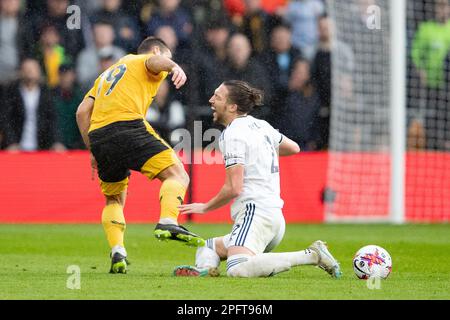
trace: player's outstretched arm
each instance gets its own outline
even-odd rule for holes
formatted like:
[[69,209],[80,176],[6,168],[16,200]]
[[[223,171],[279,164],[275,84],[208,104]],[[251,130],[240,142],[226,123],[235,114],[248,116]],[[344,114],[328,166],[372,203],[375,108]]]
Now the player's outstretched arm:
[[198,213],[202,214],[219,208],[227,204],[232,200],[237,197],[238,197],[242,190],[244,177],[244,167],[241,165],[235,165],[226,169],[226,179],[225,183],[217,195],[210,200],[206,203],[195,203],[183,205],[179,206],[180,213],[185,214]]
[[171,59],[165,56],[161,55],[151,55],[146,61],[146,66],[149,72],[155,75],[157,75],[162,72],[169,72],[172,76],[171,80],[177,89],[178,89],[184,85],[187,79],[187,77],[183,69]]
[[279,155],[282,156],[288,156],[296,154],[300,152],[300,148],[298,144],[294,141],[290,139],[285,136],[283,136],[283,139],[280,145],[279,146]]

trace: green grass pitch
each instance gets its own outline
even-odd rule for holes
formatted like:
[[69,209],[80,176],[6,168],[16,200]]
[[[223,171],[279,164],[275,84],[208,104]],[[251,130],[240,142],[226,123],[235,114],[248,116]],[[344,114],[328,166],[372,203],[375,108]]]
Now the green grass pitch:
[[[180,299],[184,300],[207,299],[272,299],[276,300],[307,299],[450,299],[450,225],[409,225],[401,226],[379,225],[288,225],[284,240],[275,252],[302,250],[315,240],[322,239],[329,243],[330,250],[341,263],[343,277],[339,280],[332,279],[322,270],[310,266],[298,267],[270,278],[244,279],[231,279],[226,277],[223,262],[221,267],[222,275],[218,278],[176,278],[171,275],[173,268],[181,264],[193,264],[195,250],[177,242],[158,242],[152,237],[153,225],[127,225],[126,242],[129,258],[132,263],[126,275],[109,275],[109,252],[101,225],[94,225],[0,225],[0,257],[2,269],[0,273],[0,299]],[[352,271],[352,257],[359,248],[368,244],[377,244],[387,249],[393,258],[393,272],[387,280],[382,281],[379,289],[368,289],[366,281],[358,280]],[[230,229],[230,225],[192,225],[191,230],[207,237],[226,234]],[[80,290],[71,290],[66,287],[68,277],[67,268],[75,264],[81,269]]]

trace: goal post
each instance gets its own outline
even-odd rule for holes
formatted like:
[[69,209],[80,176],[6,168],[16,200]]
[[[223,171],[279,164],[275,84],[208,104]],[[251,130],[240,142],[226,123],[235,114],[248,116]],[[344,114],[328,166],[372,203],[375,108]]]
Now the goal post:
[[406,32],[407,25],[406,20],[406,0],[396,0],[391,1],[390,16],[391,36],[390,47],[391,70],[390,75],[390,103],[391,125],[390,129],[391,137],[391,172],[390,199],[390,218],[393,223],[402,224],[405,220],[405,170],[406,162],[405,158],[406,140],[406,60],[407,53]]
[[388,0],[373,1],[353,0],[346,1],[328,0],[327,4],[332,28],[332,96],[327,187],[328,196],[325,197],[325,220],[332,222],[390,222],[390,200],[391,142],[390,105],[391,46],[390,5]]
[[327,0],[327,10],[332,26],[332,95],[327,180],[324,196],[325,222],[385,222],[397,224],[408,222],[448,222],[450,218],[450,6],[449,0]]

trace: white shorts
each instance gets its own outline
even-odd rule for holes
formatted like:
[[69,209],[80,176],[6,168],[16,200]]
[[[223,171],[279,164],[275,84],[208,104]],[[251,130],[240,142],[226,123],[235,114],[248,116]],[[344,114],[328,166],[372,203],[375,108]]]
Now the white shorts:
[[236,215],[235,221],[231,233],[223,237],[224,246],[227,248],[234,246],[242,246],[247,248],[255,254],[258,254],[271,251],[280,243],[284,235],[285,229],[285,221],[281,209],[275,208],[263,208],[254,203],[248,203],[240,209]]

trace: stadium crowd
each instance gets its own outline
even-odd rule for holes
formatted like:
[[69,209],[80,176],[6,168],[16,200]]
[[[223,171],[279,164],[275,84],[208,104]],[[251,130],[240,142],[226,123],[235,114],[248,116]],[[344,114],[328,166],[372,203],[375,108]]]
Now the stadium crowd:
[[[189,79],[187,85],[177,92],[168,82],[161,87],[146,117],[158,132],[170,142],[170,135],[173,129],[187,127],[194,120],[202,120],[204,131],[212,126],[208,101],[215,88],[226,79],[242,79],[265,91],[265,106],[255,111],[255,116],[263,118],[297,142],[303,150],[322,150],[327,149],[331,99],[331,79],[332,29],[324,0],[141,0],[132,1],[111,0],[0,0],[0,145],[2,149],[30,151],[48,149],[58,151],[84,148],[75,120],[76,108],[98,75],[127,53],[134,53],[143,38],[152,35],[162,38],[174,52],[174,59],[185,69]],[[432,34],[425,34],[421,45],[416,44],[413,63],[417,72],[426,78],[427,72],[435,73],[428,76],[431,96],[435,87],[450,83],[448,79],[436,78],[436,66],[421,64],[419,59],[430,52],[426,44]],[[81,10],[79,28],[69,29],[66,22],[74,13],[66,9],[71,5],[77,5]],[[448,71],[450,43],[446,43],[439,53],[440,66]],[[411,120],[410,134],[420,136],[421,125]],[[450,16],[442,16],[438,19],[450,23]],[[411,41],[418,26],[413,26]],[[414,0],[421,3],[432,0]]]

